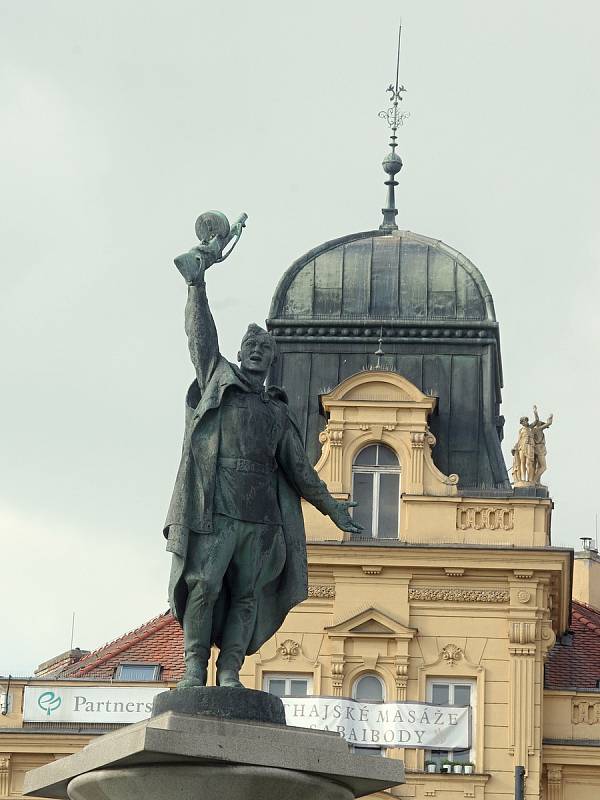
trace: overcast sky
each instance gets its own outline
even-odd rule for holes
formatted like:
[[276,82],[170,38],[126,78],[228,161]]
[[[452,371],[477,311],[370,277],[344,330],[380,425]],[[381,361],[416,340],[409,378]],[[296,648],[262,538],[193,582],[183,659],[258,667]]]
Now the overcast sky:
[[248,321],[264,322],[276,281],[295,258],[327,239],[378,226],[385,195],[381,165],[389,132],[377,113],[388,105],[385,89],[394,76],[397,21],[404,20],[401,77],[407,88],[403,107],[412,115],[400,134],[399,227],[441,239],[464,253],[481,269],[493,294],[501,327],[507,454],[516,435],[519,417],[537,403],[542,416],[555,412],[555,424],[547,434],[554,544],[578,547],[580,536],[593,534],[598,501],[599,269],[600,9],[598,1],[502,0],[244,2],[91,0],[0,0],[0,203],[0,335],[2,392],[0,482],[0,674],[30,674],[38,663],[70,647],[71,611],[76,611],[75,645],[93,649],[165,610],[169,563],[161,533],[181,447],[184,393],[192,375],[182,326],[186,288],[171,259],[194,244],[194,218],[209,207],[250,217],[236,256],[209,274],[209,293],[224,353],[232,359]]

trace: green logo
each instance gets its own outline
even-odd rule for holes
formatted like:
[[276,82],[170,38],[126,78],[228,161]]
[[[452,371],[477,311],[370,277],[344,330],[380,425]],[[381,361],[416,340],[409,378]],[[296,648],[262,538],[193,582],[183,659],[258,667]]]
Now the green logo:
[[62,702],[62,698],[54,693],[53,691],[46,691],[39,696],[38,701],[38,705],[49,717],[51,713],[59,708]]

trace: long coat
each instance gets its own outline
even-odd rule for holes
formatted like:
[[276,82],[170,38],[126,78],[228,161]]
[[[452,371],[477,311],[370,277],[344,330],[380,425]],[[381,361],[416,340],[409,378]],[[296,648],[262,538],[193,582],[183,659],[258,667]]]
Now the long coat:
[[[186,397],[186,424],[182,457],[164,530],[168,540],[167,549],[174,554],[169,594],[172,613],[181,624],[187,600],[187,587],[184,579],[186,558],[190,529],[196,535],[212,535],[212,509],[219,447],[220,405],[226,390],[233,386],[246,390],[243,379],[236,367],[221,356],[203,393],[195,380]],[[258,589],[256,625],[248,647],[248,654],[252,654],[279,629],[289,611],[307,597],[307,568],[305,534],[298,487],[292,485],[281,468],[277,472],[279,502],[286,548],[286,560],[282,571],[276,579]],[[222,629],[229,603],[225,580],[213,616],[213,643],[220,644]],[[319,480],[305,455],[306,462],[304,466],[323,509],[331,499],[324,484]],[[285,394],[274,386],[267,389],[271,398],[287,406]],[[286,414],[289,423],[302,448],[299,433],[291,416]]]

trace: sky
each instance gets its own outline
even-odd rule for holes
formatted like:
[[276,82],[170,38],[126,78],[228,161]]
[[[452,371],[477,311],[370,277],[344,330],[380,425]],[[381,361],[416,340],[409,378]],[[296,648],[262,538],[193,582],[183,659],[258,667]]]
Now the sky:
[[394,78],[397,23],[402,18],[401,80],[407,88],[403,108],[411,114],[400,135],[399,227],[441,239],[469,257],[480,268],[494,296],[502,343],[507,460],[521,417],[537,403],[541,416],[556,415],[547,437],[549,468],[545,478],[554,501],[552,543],[579,549],[579,536],[594,535],[595,514],[600,512],[597,484],[599,361],[600,230],[599,226],[600,50],[597,46],[600,6],[595,0],[502,0],[408,0],[264,2],[144,1],[0,0],[0,273],[0,347],[2,412],[0,416],[0,674],[30,675],[38,664],[70,647],[72,612],[76,613],[73,645],[91,650],[165,611],[169,562],[161,532],[182,445],[184,395],[192,375],[182,326],[186,289],[172,259],[195,243],[194,222],[199,212],[216,207],[233,219],[244,210],[249,221],[236,255],[209,274],[209,294],[223,353],[233,360],[248,321],[264,322],[277,281],[294,259],[325,240],[378,226],[385,197],[381,164],[389,132],[378,112],[388,107],[386,88]]

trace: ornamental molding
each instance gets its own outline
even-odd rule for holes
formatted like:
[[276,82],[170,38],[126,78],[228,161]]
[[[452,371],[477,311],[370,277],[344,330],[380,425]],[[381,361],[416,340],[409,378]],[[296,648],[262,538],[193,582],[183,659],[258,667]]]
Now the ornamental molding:
[[298,656],[300,652],[300,643],[291,639],[286,639],[282,644],[278,646],[277,653],[285,660],[289,661]]
[[314,585],[309,585],[308,590],[308,597],[322,599],[335,598],[336,593],[334,585],[322,585],[316,584]]
[[501,589],[470,589],[454,587],[437,588],[432,587],[409,588],[409,600],[421,601],[444,602],[492,603],[509,603],[509,591]]
[[457,528],[461,530],[489,530],[493,531],[498,530],[508,531],[513,529],[514,525],[514,509],[503,506],[469,506],[465,507],[459,506],[457,510]]

